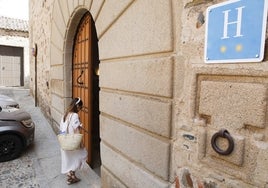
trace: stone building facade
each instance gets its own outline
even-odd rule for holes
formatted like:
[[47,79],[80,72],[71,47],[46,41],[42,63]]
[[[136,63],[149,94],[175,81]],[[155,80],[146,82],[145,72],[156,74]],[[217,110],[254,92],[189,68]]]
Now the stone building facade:
[[[56,131],[59,125],[60,119],[73,94],[74,82],[80,83],[79,78],[84,73],[84,69],[75,81],[72,77],[76,76],[73,69],[74,48],[77,29],[85,14],[90,14],[96,33],[98,50],[90,55],[98,55],[99,67],[99,114],[101,173],[102,187],[160,188],[167,187],[235,187],[245,187],[249,188],[268,187],[268,171],[267,85],[268,66],[266,52],[262,62],[256,63],[204,64],[205,14],[207,7],[225,1],[221,0],[126,0],[122,1],[114,0],[30,0],[30,46],[37,46],[37,56],[31,56],[31,90],[36,100]],[[216,148],[223,150],[231,146],[233,141],[234,147],[230,154],[224,155],[216,152],[212,141],[216,142]]]

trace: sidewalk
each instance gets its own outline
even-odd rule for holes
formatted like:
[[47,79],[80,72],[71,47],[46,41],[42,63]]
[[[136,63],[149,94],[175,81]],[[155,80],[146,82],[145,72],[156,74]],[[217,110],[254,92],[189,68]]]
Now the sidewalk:
[[[0,94],[5,94],[13,98],[19,103],[21,108],[31,114],[32,118],[35,123],[36,127],[35,134],[35,141],[33,145],[26,151],[26,154],[21,154],[31,156],[32,167],[35,172],[34,179],[34,187],[33,185],[30,187],[53,188],[62,188],[69,187],[83,188],[87,187],[92,188],[100,188],[100,177],[88,166],[84,167],[81,171],[77,172],[77,176],[82,180],[76,184],[68,185],[66,183],[66,176],[60,173],[61,163],[60,148],[56,136],[48,122],[38,107],[35,107],[34,103],[34,99],[30,95],[28,89],[14,88],[10,88],[0,87]],[[4,163],[6,164],[12,164],[13,161],[9,162]],[[5,187],[12,187],[10,184]],[[18,184],[13,184],[18,186]],[[1,178],[0,183],[1,185]]]

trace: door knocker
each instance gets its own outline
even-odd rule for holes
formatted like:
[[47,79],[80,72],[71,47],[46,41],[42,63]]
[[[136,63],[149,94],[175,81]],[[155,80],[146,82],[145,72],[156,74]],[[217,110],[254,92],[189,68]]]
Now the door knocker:
[[76,81],[77,81],[78,84],[83,85],[85,83],[81,80],[80,80],[84,72],[84,70],[81,70],[81,72],[79,76],[78,76]]
[[[227,155],[231,154],[234,148],[234,141],[232,137],[226,129],[222,129],[220,130],[212,136],[211,141],[212,148],[219,154],[223,155]],[[228,146],[226,150],[222,150],[217,144],[217,139],[220,137],[224,138],[228,140]]]

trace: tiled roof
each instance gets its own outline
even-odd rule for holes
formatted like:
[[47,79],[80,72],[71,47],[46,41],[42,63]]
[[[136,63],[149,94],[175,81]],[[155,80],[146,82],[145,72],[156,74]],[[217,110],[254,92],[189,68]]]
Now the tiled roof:
[[0,16],[0,29],[11,30],[15,31],[19,31],[28,32],[28,21],[19,19],[4,17],[5,16]]

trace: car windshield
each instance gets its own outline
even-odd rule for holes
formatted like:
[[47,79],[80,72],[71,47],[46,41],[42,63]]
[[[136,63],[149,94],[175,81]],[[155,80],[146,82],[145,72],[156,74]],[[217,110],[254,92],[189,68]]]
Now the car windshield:
[[5,95],[0,95],[0,106],[2,109],[13,108],[19,108],[19,104],[14,100],[10,97]]

